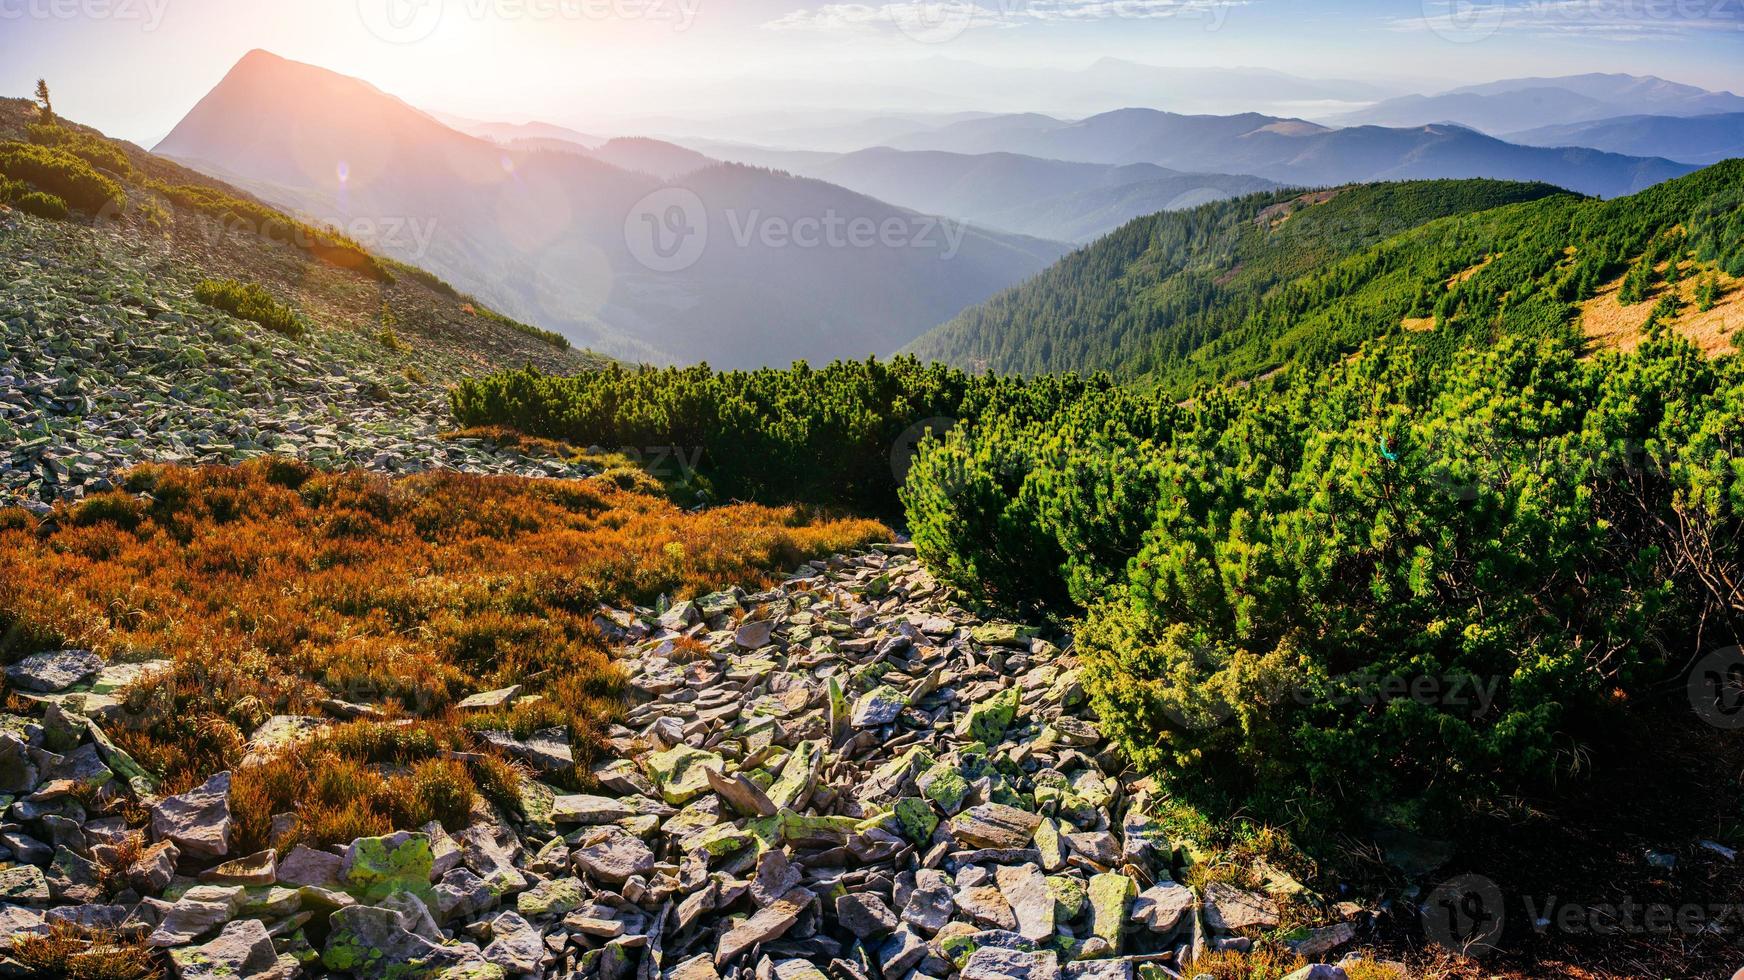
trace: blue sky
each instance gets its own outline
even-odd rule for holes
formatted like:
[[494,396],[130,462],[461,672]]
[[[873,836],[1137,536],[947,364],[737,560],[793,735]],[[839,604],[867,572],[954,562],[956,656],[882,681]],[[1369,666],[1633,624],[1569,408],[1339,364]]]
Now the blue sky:
[[[1044,109],[1049,85],[1026,74],[1028,68],[1080,68],[1106,56],[1159,65],[1266,67],[1308,76],[1379,80],[1396,89],[1433,89],[1506,77],[1603,71],[1651,74],[1712,88],[1744,90],[1744,0],[953,0],[847,3],[810,0],[0,0],[0,93],[25,95],[40,75],[50,80],[63,113],[140,141],[160,136],[247,50],[258,47],[363,77],[422,106],[496,118],[543,118],[580,126],[621,117],[697,115],[730,106],[773,112],[794,104],[921,110],[1009,109],[1031,98]],[[934,70],[946,60],[1001,68],[994,88],[961,85],[962,72]],[[1108,104],[1147,104],[1146,93],[1110,92]]]

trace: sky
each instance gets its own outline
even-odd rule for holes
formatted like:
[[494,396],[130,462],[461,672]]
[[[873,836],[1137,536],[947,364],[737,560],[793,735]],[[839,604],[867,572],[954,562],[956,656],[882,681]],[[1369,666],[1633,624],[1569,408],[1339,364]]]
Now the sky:
[[1109,57],[1165,67],[1261,67],[1308,77],[1372,81],[1385,94],[1436,90],[1501,78],[1598,72],[1652,74],[1688,84],[1744,92],[1744,0],[900,0],[894,3],[805,0],[0,0],[0,94],[23,96],[46,77],[62,115],[148,145],[164,134],[246,52],[256,47],[360,77],[423,108],[494,120],[541,120],[595,130],[659,129],[663,121],[762,113],[810,118],[832,108],[872,111],[1096,111],[1135,104],[1173,109],[1168,93],[1101,88],[1093,77],[1068,75]]

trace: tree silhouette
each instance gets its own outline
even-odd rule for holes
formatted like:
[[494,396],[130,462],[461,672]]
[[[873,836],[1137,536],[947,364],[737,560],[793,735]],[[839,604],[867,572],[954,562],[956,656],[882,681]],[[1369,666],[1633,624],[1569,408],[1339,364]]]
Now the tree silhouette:
[[52,106],[52,102],[48,86],[45,79],[39,79],[36,85],[35,98],[39,105],[40,111],[40,121],[46,125],[52,125],[56,123],[57,119]]

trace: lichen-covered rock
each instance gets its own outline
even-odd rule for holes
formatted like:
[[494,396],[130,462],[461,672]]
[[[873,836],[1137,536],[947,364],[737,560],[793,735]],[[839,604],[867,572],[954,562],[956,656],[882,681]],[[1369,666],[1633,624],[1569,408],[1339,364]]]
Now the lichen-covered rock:
[[999,742],[1014,720],[1021,701],[1021,692],[1015,687],[1010,687],[987,700],[973,705],[960,719],[957,729],[959,736],[990,745]]
[[720,755],[680,744],[662,752],[651,753],[645,760],[645,765],[655,788],[667,804],[681,807],[711,788],[705,769],[719,770],[725,763]]
[[484,963],[478,946],[469,943],[439,944],[416,934],[406,927],[399,912],[360,904],[336,910],[330,918],[328,938],[320,961],[327,970],[352,974],[360,980],[432,980],[446,975],[446,971],[470,963]]
[[533,918],[544,916],[563,916],[580,907],[587,900],[581,881],[572,877],[564,877],[541,882],[516,897],[517,909],[522,916]]
[[1119,873],[1102,873],[1091,877],[1087,891],[1091,912],[1091,926],[1093,935],[1108,943],[1113,951],[1120,952],[1128,905],[1136,892],[1135,885],[1131,878]]
[[340,885],[365,905],[375,904],[397,892],[409,892],[430,908],[437,908],[431,882],[434,860],[429,837],[421,832],[400,831],[388,836],[360,838],[348,845],[339,873]]

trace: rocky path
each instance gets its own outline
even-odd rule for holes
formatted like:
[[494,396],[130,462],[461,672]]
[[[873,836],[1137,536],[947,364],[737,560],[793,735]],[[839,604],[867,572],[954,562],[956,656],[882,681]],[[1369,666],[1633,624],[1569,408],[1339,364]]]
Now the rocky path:
[[[610,736],[616,759],[597,768],[597,792],[571,795],[530,779],[516,818],[477,804],[472,826],[446,831],[435,824],[326,851],[228,853],[228,774],[189,794],[163,799],[102,733],[123,676],[76,652],[39,657],[11,668],[13,687],[38,694],[41,717],[0,716],[0,900],[0,935],[40,932],[61,920],[130,929],[164,950],[180,977],[338,975],[373,978],[522,976],[694,980],[1163,979],[1206,950],[1239,949],[1290,924],[1287,875],[1268,893],[1214,883],[1188,888],[1190,853],[1158,818],[1158,804],[1099,733],[1070,652],[1023,626],[979,620],[955,604],[901,545],[809,565],[775,592],[722,592],[661,611],[602,612],[600,623],[622,647],[640,702]],[[134,829],[124,816],[136,799],[150,807],[141,850],[118,881],[97,871]],[[1289,933],[1301,953],[1322,960],[1356,938],[1350,923]],[[517,741],[504,733],[494,740],[536,769],[564,764],[566,739]],[[255,738],[260,746],[321,723],[279,718]],[[476,694],[477,707],[513,701],[514,689]],[[1344,970],[1322,965],[1298,976],[1337,979]]]

